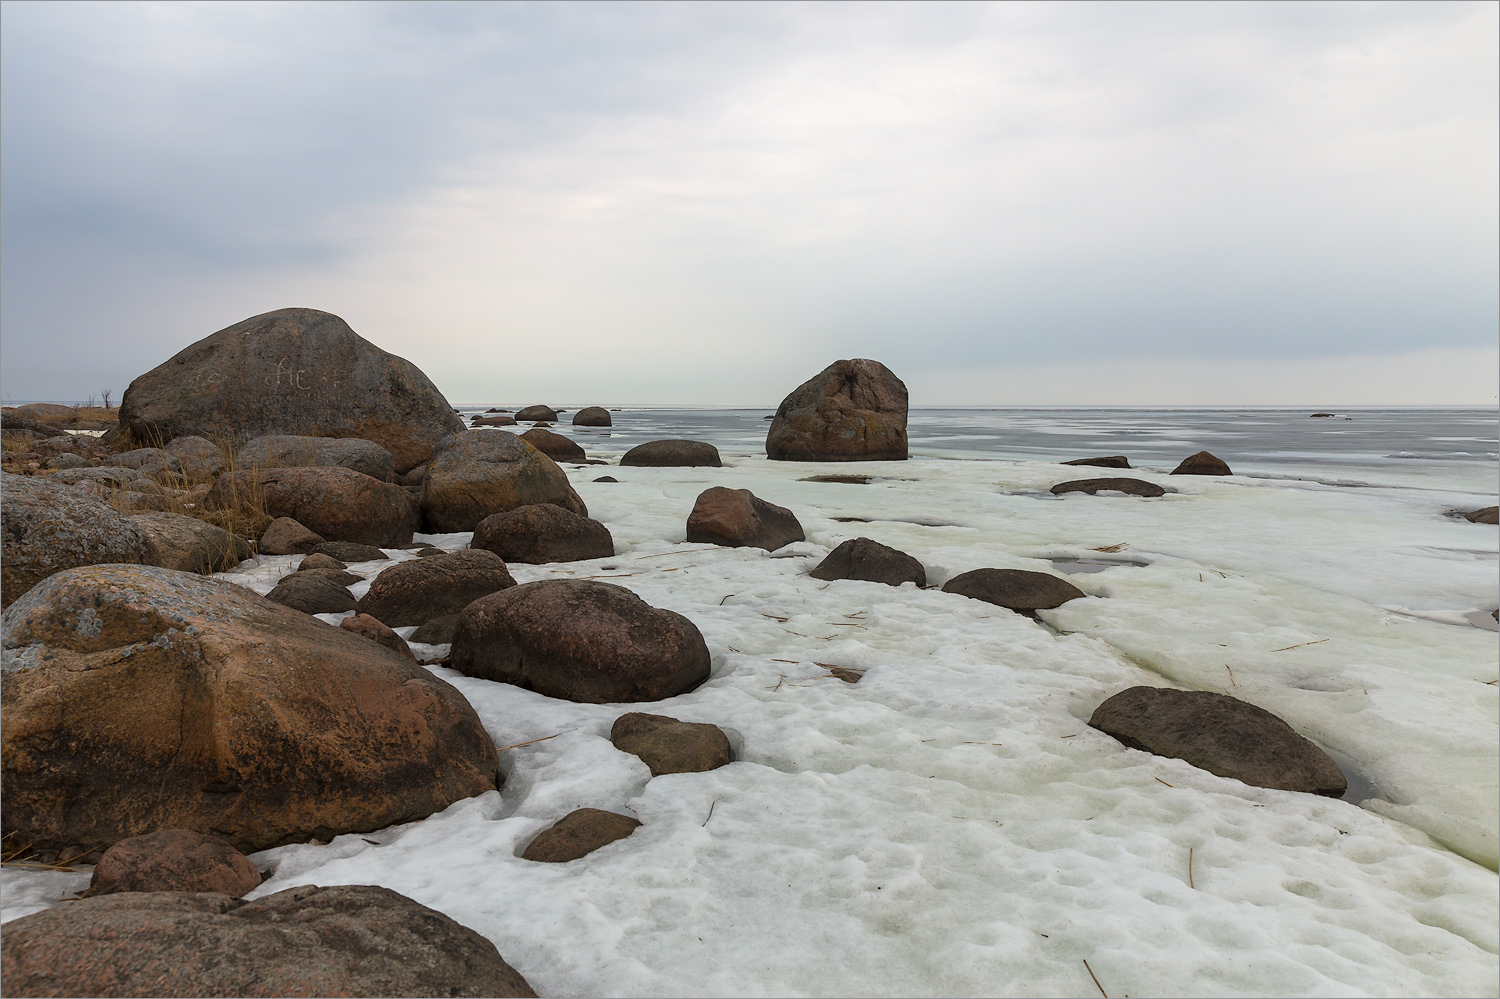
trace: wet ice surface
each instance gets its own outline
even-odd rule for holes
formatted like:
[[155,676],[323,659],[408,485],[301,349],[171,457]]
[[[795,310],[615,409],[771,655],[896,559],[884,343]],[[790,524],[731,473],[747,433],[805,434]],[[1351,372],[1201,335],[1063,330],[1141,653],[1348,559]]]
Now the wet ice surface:
[[[723,443],[728,468],[610,468],[620,483],[592,483],[598,468],[571,468],[574,486],[615,536],[617,555],[592,562],[510,567],[517,580],[599,577],[688,616],[703,630],[713,657],[713,676],[696,691],[654,704],[577,705],[433,667],[472,702],[501,751],[505,786],[418,823],[256,854],[276,874],[257,894],[303,884],[382,883],[486,934],[542,994],[934,994],[1096,995],[1084,959],[1110,995],[1345,995],[1494,994],[1496,977],[1496,638],[1464,617],[1497,606],[1496,528],[1446,518],[1448,508],[1484,505],[1484,468],[1350,489],[1297,478],[1172,478],[1178,493],[1159,498],[1043,495],[1078,470],[1038,461],[925,459],[859,465],[869,485],[799,481],[850,465],[774,463]],[[1267,707],[1328,749],[1351,776],[1350,801],[1254,788],[1125,747],[1085,725],[1094,707],[1112,692],[1140,683],[1223,691]],[[919,557],[935,586],[967,569],[1121,563],[1067,576],[1090,596],[1029,620],[956,594],[854,581],[819,582],[804,575],[836,543],[866,535]],[[717,484],[745,488],[798,513],[809,541],[777,553],[684,544],[684,520],[698,491]],[[612,720],[631,709],[717,724],[729,734],[739,762],[711,773],[659,776],[607,741]],[[530,864],[517,856],[535,834],[570,810],[587,806],[635,814],[645,824],[631,836],[567,865]],[[78,886],[6,869],[5,917]],[[265,592],[297,559],[266,560],[227,577]],[[863,669],[858,684],[836,679],[828,667]],[[414,646],[421,658],[439,657],[446,646]],[[424,539],[462,548],[468,535]],[[372,575],[391,561],[350,567]]]

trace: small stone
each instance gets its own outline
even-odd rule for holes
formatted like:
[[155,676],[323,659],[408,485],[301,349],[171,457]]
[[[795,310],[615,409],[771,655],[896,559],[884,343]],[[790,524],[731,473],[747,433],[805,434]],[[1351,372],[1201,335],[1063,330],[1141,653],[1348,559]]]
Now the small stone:
[[1464,518],[1470,522],[1482,524],[1495,524],[1500,523],[1500,507],[1492,506],[1471,511],[1463,514]]
[[1091,466],[1128,469],[1132,468],[1126,456],[1116,455],[1078,459],[1062,462],[1062,464],[1076,466]]
[[316,547],[324,542],[322,537],[288,516],[274,519],[262,534],[257,546],[259,553],[263,555],[287,555],[311,553]]
[[1047,573],[1012,569],[982,568],[959,574],[942,586],[943,591],[981,600],[1030,616],[1037,610],[1054,608],[1070,600],[1087,596],[1084,592],[1065,580]]
[[260,872],[243,854],[221,840],[185,829],[169,829],[154,833],[120,840],[105,852],[96,866],[88,889],[82,893],[82,898],[122,892],[214,892],[240,898],[261,884]]
[[847,579],[870,581],[899,587],[903,582],[914,582],[919,588],[926,585],[925,569],[917,559],[906,553],[867,538],[857,538],[840,543],[809,575],[813,578],[825,580]]
[[526,441],[555,461],[582,461],[587,457],[583,448],[569,438],[537,427],[520,434],[521,439]]
[[560,863],[578,859],[614,841],[628,837],[641,823],[635,818],[597,809],[581,808],[569,814],[533,839],[522,855],[522,859],[539,862]]
[[342,561],[330,555],[320,552],[316,552],[306,556],[298,566],[298,571],[305,571],[315,569],[330,569],[340,571],[347,569],[347,565]]
[[1071,492],[1082,492],[1092,495],[1102,491],[1113,491],[1141,497],[1160,497],[1166,493],[1163,487],[1140,479],[1122,477],[1118,478],[1095,478],[1065,481],[1052,486],[1050,490],[1055,496]]
[[632,712],[619,717],[613,724],[610,739],[616,748],[639,757],[647,764],[653,776],[674,773],[688,773],[709,771],[733,762],[733,753],[728,738],[718,726],[705,723],[689,723],[667,716],[636,712]]
[[734,547],[759,547],[771,552],[793,542],[806,540],[801,524],[791,511],[756,497],[749,490],[713,487],[699,494],[687,521],[686,538],[687,542],[706,543]]
[[619,480],[613,476],[605,475],[596,478],[592,480],[593,482],[604,483],[618,483]]

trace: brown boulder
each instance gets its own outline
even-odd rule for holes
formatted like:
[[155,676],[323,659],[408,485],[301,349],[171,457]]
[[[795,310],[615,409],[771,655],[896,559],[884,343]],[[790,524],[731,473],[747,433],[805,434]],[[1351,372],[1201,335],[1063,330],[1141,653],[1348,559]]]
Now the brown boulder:
[[655,701],[694,689],[709,677],[710,657],[702,635],[693,623],[676,612],[652,607],[627,588],[590,580],[545,580],[508,588],[480,599],[463,609],[453,638],[451,667],[467,675],[509,683],[552,697],[586,703]]
[[389,560],[389,556],[379,547],[347,541],[324,541],[314,547],[312,554],[326,555],[338,561],[346,563]]
[[111,565],[73,569],[44,581],[6,610],[3,619],[0,750],[0,822],[9,841],[52,850],[92,849],[163,828],[183,828],[220,836],[244,852],[413,821],[495,787],[498,762],[494,746],[467,700],[446,682],[361,638],[228,583],[153,567]]
[[608,528],[598,522],[551,504],[532,504],[487,517],[476,526],[471,544],[473,548],[493,552],[506,561],[537,564],[607,558],[615,554],[613,540]]
[[1338,765],[1317,745],[1298,734],[1279,717],[1253,704],[1220,693],[1137,686],[1107,698],[1094,712],[1088,724],[1130,747],[1162,756],[1178,758],[1209,772],[1256,786],[1340,797],[1348,784]]
[[176,438],[165,445],[162,449],[179,461],[184,476],[191,480],[206,480],[220,475],[227,465],[223,451],[216,445],[201,436],[190,435]]
[[340,613],[356,609],[356,601],[345,585],[323,575],[327,570],[312,570],[290,574],[282,578],[274,588],[266,595],[267,599],[307,614]]
[[294,467],[345,467],[365,474],[384,482],[391,482],[395,480],[394,456],[378,443],[363,439],[289,435],[267,435],[250,440],[237,451],[236,460],[238,468],[243,470]]
[[839,360],[791,392],[778,408],[765,439],[768,457],[774,460],[817,461],[902,460],[908,458],[907,435],[908,394],[904,383],[880,362],[866,359]]
[[372,581],[368,593],[359,601],[358,610],[394,627],[420,625],[434,618],[457,613],[479,598],[516,585],[503,560],[489,550],[463,550],[418,559],[402,561],[381,571]]
[[421,625],[412,633],[411,641],[426,644],[451,644],[460,615],[455,613],[434,618]]
[[959,574],[942,586],[943,591],[987,602],[1030,616],[1037,610],[1054,608],[1070,600],[1086,596],[1084,592],[1065,580],[1047,573],[1012,569],[982,568]]
[[272,521],[262,534],[257,546],[259,553],[265,555],[288,555],[309,553],[325,539],[290,517],[280,517]]
[[164,449],[147,447],[111,455],[105,463],[112,466],[131,468],[153,477],[169,474],[181,476],[183,469],[180,460]]
[[926,584],[925,569],[918,560],[906,553],[866,538],[857,538],[840,543],[809,575],[813,578],[824,580],[848,579],[870,581],[896,586],[909,581],[923,588]]
[[166,892],[113,894],[62,905],[8,922],[0,953],[7,996],[273,996],[535,997],[535,993],[486,938],[439,912],[380,886],[296,887],[247,902],[223,894]]
[[690,723],[666,716],[636,712],[631,712],[619,717],[613,724],[610,737],[612,743],[620,750],[637,756],[645,762],[654,776],[672,773],[685,773],[709,771],[733,762],[733,753],[728,739],[718,726],[704,723]]
[[345,619],[339,624],[342,629],[354,633],[386,647],[410,660],[415,661],[415,656],[406,641],[397,633],[369,614],[358,613],[354,616]]
[[515,420],[520,421],[531,422],[538,421],[555,422],[558,418],[557,411],[545,405],[534,405],[521,408],[515,414]]
[[265,511],[273,518],[290,517],[329,541],[350,541],[377,546],[395,546],[409,542],[418,524],[418,510],[410,494],[400,487],[350,469],[339,467],[297,467],[240,471],[221,474],[205,498],[204,506],[211,510],[232,508],[242,501],[239,497],[262,497]]
[[1071,492],[1082,492],[1092,495],[1102,491],[1114,491],[1142,497],[1159,497],[1165,494],[1163,487],[1143,480],[1125,477],[1116,478],[1097,478],[1072,480],[1056,484],[1049,489],[1055,496]]
[[698,496],[687,521],[686,540],[690,542],[705,543],[734,547],[759,547],[773,552],[789,543],[806,540],[803,530],[794,514],[788,509],[766,502],[745,489],[731,489],[724,487],[712,487]]
[[248,540],[202,520],[172,512],[148,512],[129,515],[130,520],[140,527],[154,545],[157,555],[153,563],[164,568],[207,575],[216,572],[231,570],[241,562],[252,557],[253,552]]
[[307,578],[315,577],[332,581],[341,587],[350,587],[362,581],[363,577],[341,569],[310,567],[300,567],[295,574]]
[[358,337],[341,318],[318,310],[293,308],[252,317],[191,344],[167,361],[133,381],[120,400],[119,423],[137,441],[169,441],[185,435],[211,436],[225,429],[242,439],[269,434],[314,434],[371,440],[391,452],[398,473],[428,460],[437,441],[463,427],[442,395],[416,366]]
[[170,829],[119,841],[108,849],[99,860],[83,898],[122,892],[212,892],[241,898],[261,883],[261,873],[248,858],[221,840],[186,829]]
[[499,426],[513,426],[518,423],[513,417],[505,415],[499,415],[495,416],[476,416],[471,419],[471,426],[475,427],[488,426],[494,427]]
[[601,407],[594,406],[580,409],[574,416],[572,421],[574,426],[607,427],[612,426],[612,419],[608,410]]
[[1500,523],[1500,507],[1492,506],[1463,513],[1464,518],[1472,523],[1489,524],[1495,524]]
[[1226,476],[1233,474],[1227,464],[1207,451],[1200,451],[1183,460],[1171,474],[1212,475]]
[[704,442],[681,439],[667,439],[647,442],[629,449],[619,463],[623,466],[666,467],[722,467],[722,460],[715,446]]
[[574,811],[534,838],[522,854],[522,859],[538,862],[559,863],[578,859],[614,841],[628,837],[642,823],[632,817],[592,808],[582,808]]
[[539,427],[535,427],[519,435],[523,439],[530,443],[539,450],[556,461],[583,461],[587,458],[584,449],[569,438]]
[[297,571],[305,571],[317,569],[326,569],[340,571],[346,570],[347,566],[344,562],[330,555],[322,553],[309,554],[298,564]]
[[78,413],[75,407],[51,403],[31,403],[15,407],[13,411],[15,415],[27,419],[48,423],[71,423],[76,420]]
[[557,464],[526,441],[508,431],[468,431],[447,437],[439,444],[422,486],[421,509],[428,534],[472,531],[485,517],[529,504],[550,503],[587,517],[587,508]]
[[1092,466],[1126,469],[1132,468],[1127,457],[1122,455],[1079,459],[1062,462],[1062,464],[1074,466]]

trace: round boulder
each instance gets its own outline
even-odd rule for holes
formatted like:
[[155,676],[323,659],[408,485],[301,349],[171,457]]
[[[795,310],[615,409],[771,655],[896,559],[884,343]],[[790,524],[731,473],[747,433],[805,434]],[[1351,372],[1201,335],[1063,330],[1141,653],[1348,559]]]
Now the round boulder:
[[632,712],[619,717],[613,724],[610,737],[612,743],[620,750],[637,756],[645,762],[654,776],[672,773],[706,772],[733,762],[733,753],[728,738],[718,726],[705,723],[690,723],[666,716],[636,712]]
[[6,723],[0,730],[0,824],[12,841],[50,850],[87,850],[167,827],[219,835],[243,852],[414,821],[496,786],[498,757],[471,705],[451,685],[373,643],[229,583],[153,567],[110,565],[73,569],[45,580],[4,611],[0,698]]
[[1200,451],[1183,460],[1171,474],[1178,475],[1210,475],[1227,476],[1233,474],[1227,464],[1207,451]]
[[344,467],[363,473],[384,482],[395,481],[395,461],[391,452],[375,442],[361,439],[289,435],[268,435],[253,439],[240,448],[236,456],[237,467],[244,470],[295,467]]
[[344,467],[296,467],[229,472],[219,477],[203,501],[208,510],[222,510],[258,500],[272,518],[290,517],[328,541],[350,541],[373,546],[396,546],[409,542],[418,525],[418,511],[412,495],[400,487]]
[[612,419],[608,410],[601,407],[593,406],[580,409],[573,417],[573,425],[577,426],[600,427],[612,427]]
[[421,508],[427,533],[471,532],[485,517],[529,504],[550,503],[587,517],[587,508],[557,464],[526,441],[508,431],[469,431],[452,435],[439,443],[422,487]]
[[722,462],[716,447],[705,442],[680,439],[669,439],[648,442],[629,449],[621,459],[621,466],[674,467],[722,467]]
[[514,426],[518,423],[513,417],[505,415],[487,416],[481,416],[475,415],[471,421],[471,426],[480,427]]
[[536,862],[559,863],[578,859],[612,842],[628,837],[642,823],[633,817],[591,808],[581,808],[569,814],[533,839],[522,854],[522,859]]
[[583,448],[569,438],[539,427],[534,427],[519,436],[556,461],[568,461],[581,462],[587,459]]
[[421,625],[434,618],[456,613],[479,598],[516,585],[503,560],[490,550],[465,550],[399,562],[383,570],[372,580],[368,593],[359,601],[358,610],[392,627]]
[[157,554],[153,564],[166,568],[205,575],[231,569],[254,554],[246,539],[200,519],[169,512],[147,512],[128,515],[130,520],[143,530],[155,547]]
[[451,667],[467,675],[509,683],[549,696],[584,703],[656,701],[691,690],[709,678],[709,652],[699,629],[681,614],[653,607],[624,587],[592,580],[545,580],[508,588],[475,601],[462,611],[453,639]]
[[191,435],[175,438],[162,448],[180,462],[184,476],[191,480],[202,481],[210,480],[223,472],[226,466],[225,456],[218,446],[200,436]]
[[550,407],[543,405],[533,405],[521,408],[516,412],[514,417],[516,421],[534,422],[539,421],[556,422],[558,418],[557,411]]
[[282,578],[274,588],[266,595],[268,599],[282,605],[307,614],[340,613],[356,609],[356,601],[345,585],[324,575],[328,570],[314,570],[298,572]]
[[1060,495],[1071,492],[1082,492],[1092,495],[1102,491],[1113,491],[1141,497],[1159,497],[1165,494],[1163,487],[1143,480],[1126,477],[1098,478],[1071,480],[1054,485],[1049,489],[1053,494]]
[[698,496],[687,521],[686,538],[687,542],[706,543],[732,547],[757,547],[773,551],[793,542],[806,540],[799,521],[790,510],[767,502],[755,496],[749,490],[712,487]]
[[943,591],[985,601],[1030,616],[1037,610],[1054,608],[1070,600],[1086,596],[1084,592],[1065,580],[1047,573],[1012,569],[982,568],[959,574],[942,586]]
[[471,544],[473,548],[493,552],[506,561],[537,564],[607,558],[615,554],[613,539],[607,527],[598,522],[551,504],[532,504],[487,517],[476,526]]
[[867,359],[839,360],[791,392],[779,406],[766,436],[767,456],[774,460],[817,461],[906,460],[908,456],[907,437],[908,394],[904,383],[880,362]]
[[840,543],[809,575],[814,578],[824,580],[847,579],[862,580],[898,586],[905,582],[914,582],[919,588],[926,585],[925,569],[918,560],[906,553],[867,538],[857,538]]
[[265,555],[283,555],[306,554],[325,541],[321,535],[309,530],[293,518],[287,517],[277,517],[263,532],[257,545],[259,553]]
[[1347,788],[1347,781],[1337,764],[1317,745],[1297,733],[1281,718],[1253,704],[1219,693],[1136,686],[1112,696],[1097,706],[1088,724],[1130,747],[1158,755],[1182,759],[1195,767],[1254,786],[1340,797]]
[[76,453],[64,451],[47,460],[45,464],[46,468],[56,470],[93,467],[93,462]]
[[221,840],[186,829],[170,829],[119,841],[108,849],[97,863],[84,898],[121,892],[213,892],[236,897],[245,895],[261,883],[261,873],[248,858]]

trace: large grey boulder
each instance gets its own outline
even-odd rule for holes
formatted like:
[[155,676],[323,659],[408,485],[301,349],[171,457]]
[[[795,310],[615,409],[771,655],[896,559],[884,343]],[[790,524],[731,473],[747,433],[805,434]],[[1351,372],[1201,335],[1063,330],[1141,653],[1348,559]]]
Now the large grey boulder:
[[512,432],[496,430],[459,432],[440,441],[422,484],[421,509],[426,532],[435,533],[473,531],[480,521],[491,515],[531,504],[550,503],[587,517],[587,507],[569,483],[566,473],[550,458]]
[[251,317],[195,342],[159,366],[135,379],[123,395],[119,412],[120,425],[138,442],[168,441],[184,435],[216,436],[221,431],[243,439],[268,434],[285,434],[359,438],[376,442],[394,455],[395,471],[403,472],[427,460],[438,440],[462,428],[462,423],[440,392],[417,366],[362,339],[338,316],[312,309],[290,308]]
[[166,568],[205,575],[232,569],[253,554],[250,544],[246,539],[200,519],[170,512],[147,512],[127,515],[145,533],[155,547],[156,553],[154,564]]
[[907,438],[908,393],[904,383],[880,362],[867,359],[839,360],[791,392],[781,403],[768,430],[766,445],[768,457],[774,460],[821,461],[904,460],[908,457]]
[[44,579],[60,571],[80,566],[107,563],[151,564],[157,560],[157,550],[142,527],[101,500],[82,491],[41,478],[6,474],[0,477],[0,591],[0,606],[7,606]]
[[395,481],[395,461],[392,453],[373,441],[354,438],[336,438],[289,435],[268,435],[248,441],[236,454],[236,464],[241,469],[265,469],[287,467],[345,467],[386,482]]

